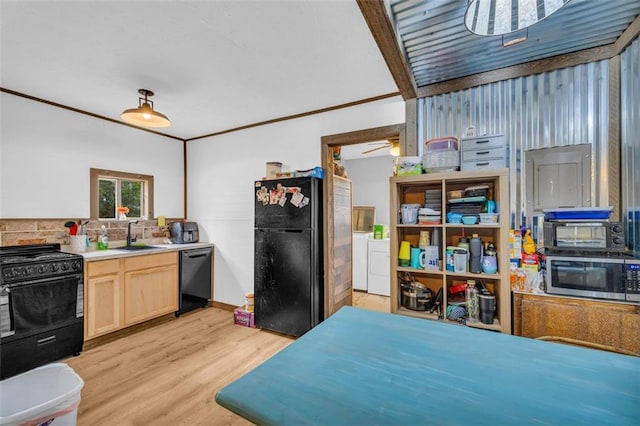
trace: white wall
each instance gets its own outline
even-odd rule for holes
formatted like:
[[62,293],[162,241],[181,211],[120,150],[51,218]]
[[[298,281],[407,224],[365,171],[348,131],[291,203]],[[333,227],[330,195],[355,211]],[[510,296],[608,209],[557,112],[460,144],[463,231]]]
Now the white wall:
[[373,206],[376,208],[375,215],[375,224],[389,225],[389,178],[393,173],[394,157],[390,156],[381,156],[361,159],[343,160],[342,163],[346,169],[348,177],[352,180],[352,200],[354,206]]
[[0,173],[0,218],[88,218],[90,214],[90,168],[97,168],[145,174],[154,176],[154,214],[169,217],[183,217],[183,142],[124,126],[1,92]]
[[293,169],[308,169],[321,164],[321,137],[334,134],[405,122],[405,106],[400,97],[254,128],[187,143],[188,195],[188,217],[200,224],[201,237],[215,244],[214,300],[233,305],[243,305],[245,293],[253,291],[254,253],[254,181],[262,178],[265,174],[265,162],[278,160]]

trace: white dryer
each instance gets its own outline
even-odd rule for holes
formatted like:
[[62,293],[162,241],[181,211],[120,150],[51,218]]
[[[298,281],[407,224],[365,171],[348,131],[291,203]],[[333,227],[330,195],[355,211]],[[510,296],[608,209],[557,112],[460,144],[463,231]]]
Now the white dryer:
[[374,294],[390,296],[390,239],[376,240],[371,238],[368,242],[368,292]]

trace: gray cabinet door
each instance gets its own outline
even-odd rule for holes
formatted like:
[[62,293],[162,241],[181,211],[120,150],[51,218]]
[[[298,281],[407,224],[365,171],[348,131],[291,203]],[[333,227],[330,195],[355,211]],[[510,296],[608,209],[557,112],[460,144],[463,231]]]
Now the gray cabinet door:
[[525,155],[526,160],[527,214],[530,217],[534,215],[541,214],[543,209],[560,208],[591,207],[591,144],[549,148],[527,151]]

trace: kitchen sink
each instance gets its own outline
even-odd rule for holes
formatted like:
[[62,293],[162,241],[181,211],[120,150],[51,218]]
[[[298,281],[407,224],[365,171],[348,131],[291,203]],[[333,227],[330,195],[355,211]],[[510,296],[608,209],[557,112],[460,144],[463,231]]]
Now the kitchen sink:
[[130,246],[124,246],[115,248],[113,249],[120,250],[136,251],[140,250],[157,249],[163,248],[151,245],[132,245]]

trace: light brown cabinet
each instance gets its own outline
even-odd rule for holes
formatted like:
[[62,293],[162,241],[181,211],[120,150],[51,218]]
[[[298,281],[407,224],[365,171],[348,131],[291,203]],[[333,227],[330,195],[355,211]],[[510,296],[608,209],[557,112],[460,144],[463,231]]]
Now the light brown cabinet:
[[640,353],[640,306],[631,304],[545,295],[539,295],[515,292],[513,303],[514,334],[525,337],[536,338],[544,336],[566,338],[589,343],[627,350],[636,353]]
[[177,252],[171,252],[89,262],[87,264],[85,280],[87,284],[85,294],[85,340],[100,336],[177,310],[178,306],[178,263]]
[[[469,280],[483,280],[489,290],[496,298],[496,314],[492,324],[476,323],[467,323],[467,325],[511,334],[511,302],[510,293],[508,244],[509,196],[508,169],[489,170],[427,174],[412,176],[398,176],[390,178],[391,238],[391,284],[391,312],[428,319],[440,319],[437,314],[426,311],[417,311],[403,307],[401,301],[402,291],[398,275],[409,272],[413,278],[432,290],[434,295],[441,289],[443,295],[442,306],[443,318],[446,318],[446,308],[449,302],[453,302],[447,292],[451,287]],[[469,225],[446,223],[447,206],[450,199],[449,192],[463,190],[468,187],[488,184],[500,213],[498,223]],[[446,247],[457,245],[463,233],[468,237],[476,233],[485,244],[491,241],[495,245],[498,255],[498,272],[494,274],[447,271],[445,265]],[[439,270],[428,270],[399,266],[398,255],[401,241],[408,241],[412,247],[419,247],[420,231],[429,231],[432,239],[434,234],[438,235],[438,253],[442,264]],[[440,194],[442,210],[441,223],[425,225],[419,224],[403,224],[399,217],[400,205],[405,204],[425,204],[427,191],[431,194]]]
[[167,313],[175,312],[178,307],[177,303],[178,289],[178,270],[176,252],[127,258],[124,259],[125,270],[124,277],[124,325],[130,325],[160,316]]
[[87,274],[85,296],[85,339],[91,338],[111,332],[121,328],[123,322],[122,317],[122,284],[119,258],[96,262],[88,262],[87,267]]

